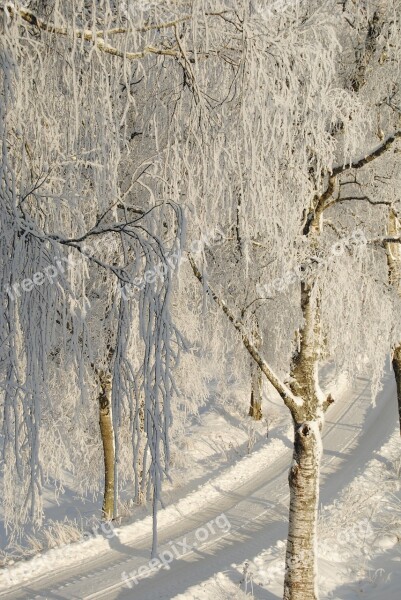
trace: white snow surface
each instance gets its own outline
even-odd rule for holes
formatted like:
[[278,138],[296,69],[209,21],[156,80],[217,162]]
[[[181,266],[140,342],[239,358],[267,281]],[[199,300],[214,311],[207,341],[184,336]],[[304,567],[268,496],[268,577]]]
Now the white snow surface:
[[[176,555],[162,567],[149,571],[151,528],[150,517],[116,528],[112,536],[98,534],[90,539],[48,551],[30,560],[11,565],[0,572],[0,597],[34,599],[153,599],[197,600],[253,597],[271,600],[281,598],[288,505],[287,474],[291,459],[291,427],[284,418],[278,418],[267,440],[259,441],[252,453],[241,457],[240,449],[247,441],[243,430],[238,439],[238,451],[229,456],[214,477],[191,491],[183,486],[171,492],[172,503],[159,513],[159,558],[175,551]],[[327,414],[323,438],[324,453],[321,474],[321,490],[319,528],[319,586],[321,599],[352,600],[357,598],[398,600],[401,581],[401,505],[400,476],[401,466],[395,390],[392,375],[387,373],[376,407],[371,406],[369,381],[359,378],[351,388],[343,382],[337,386],[336,401]],[[207,446],[220,434],[224,438],[224,415],[208,413],[201,421],[205,445],[195,444],[192,449],[194,461],[208,453]],[[214,529],[207,528],[214,519]],[[231,441],[232,431],[226,422]],[[129,578],[129,588],[123,577]]]

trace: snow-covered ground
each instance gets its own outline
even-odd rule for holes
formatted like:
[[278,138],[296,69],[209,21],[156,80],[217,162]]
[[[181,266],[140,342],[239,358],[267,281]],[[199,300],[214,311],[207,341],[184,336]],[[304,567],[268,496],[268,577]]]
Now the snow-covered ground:
[[[380,448],[361,474],[347,487],[333,503],[323,507],[320,515],[318,552],[319,576],[320,597],[335,600],[354,600],[358,598],[392,600],[399,600],[401,585],[401,478],[400,436],[398,426],[389,441]],[[175,596],[173,600],[207,600],[211,598],[242,598],[254,594],[255,598],[281,598],[284,573],[285,540],[278,540],[276,545],[234,567],[238,572],[237,587],[222,571],[205,582]],[[273,595],[258,595],[257,588],[267,590]],[[246,593],[240,594],[238,587]]]
[[[173,464],[171,470],[171,482],[165,481],[163,488],[163,504],[171,507],[185,497],[188,504],[191,491],[198,497],[211,494],[210,489],[205,483],[213,484],[213,480],[220,475],[219,485],[223,485],[231,467],[265,446],[268,431],[274,448],[283,448],[282,439],[289,441],[292,431],[289,413],[272,387],[264,400],[263,411],[269,418],[256,422],[246,416],[246,407],[244,401],[249,390],[240,387],[237,380],[225,382],[224,399],[220,393],[218,382],[210,382],[210,397],[197,416],[193,416],[172,449]],[[44,509],[44,524],[40,531],[32,531],[27,527],[20,539],[10,544],[5,532],[0,508],[0,566],[9,566],[24,558],[37,555],[52,548],[63,545],[63,554],[69,553],[65,548],[67,542],[79,541],[85,544],[86,553],[93,545],[95,555],[100,551],[109,535],[109,527],[100,522],[102,500],[101,496],[81,495],[71,484],[56,492],[51,485],[45,486]],[[122,506],[120,522],[125,528],[132,523],[137,531],[139,521],[149,524],[151,520],[146,518],[151,512],[151,507],[133,505],[124,500],[133,496],[133,489],[128,489],[121,494]],[[269,454],[273,459],[275,454],[270,447]],[[243,469],[247,470],[248,463],[244,463]],[[70,551],[75,556],[75,546]],[[166,518],[160,512],[161,520]]]
[[[272,600],[281,598],[288,498],[286,477],[291,455],[291,432],[287,416],[276,400],[270,399],[274,422],[266,440],[266,424],[262,423],[254,432],[231,412],[207,410],[202,414],[193,432],[196,443],[188,443],[181,473],[190,473],[192,477],[177,477],[178,485],[169,490],[169,504],[159,517],[160,535],[159,564],[149,563],[151,520],[149,516],[115,529],[105,526],[77,543],[51,550],[30,560],[11,565],[0,573],[0,597],[14,598],[147,599],[213,599],[254,597]],[[375,408],[370,405],[370,388],[368,380],[359,379],[351,391],[343,384],[337,387],[337,401],[328,413],[324,437],[325,452],[322,471],[321,512],[319,529],[320,597],[338,600],[353,600],[360,597],[392,600],[399,599],[401,546],[401,514],[399,437],[394,383],[389,373]],[[207,468],[214,473],[207,481]]]

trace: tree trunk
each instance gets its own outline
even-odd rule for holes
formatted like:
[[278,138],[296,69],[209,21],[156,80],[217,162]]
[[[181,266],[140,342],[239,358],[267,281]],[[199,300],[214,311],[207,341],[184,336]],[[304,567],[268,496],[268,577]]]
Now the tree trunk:
[[111,398],[111,390],[112,386],[110,373],[100,372],[99,378],[101,389],[99,396],[99,422],[103,448],[105,482],[102,511],[103,518],[110,521],[114,515],[114,476],[115,454],[114,427],[113,429]]
[[[251,393],[249,410],[248,415],[250,416],[255,420],[262,420],[262,401],[263,379],[263,374],[258,364],[251,358],[250,365]],[[259,329],[257,320],[254,325],[252,335],[255,347],[259,352],[262,342],[262,338]]]
[[[400,244],[392,243],[386,243],[387,255],[387,259],[389,283],[393,286],[401,297],[401,251]],[[392,364],[396,382],[397,390],[398,407],[400,428],[400,436],[401,434],[401,344],[398,344],[393,351],[393,355]],[[395,212],[391,208],[389,215],[388,232],[389,236],[395,236],[399,235],[401,230],[400,223]]]
[[139,458],[134,463],[135,482],[134,493],[134,501],[140,505],[146,505],[146,467],[144,471],[144,465],[146,465],[146,459],[144,462],[144,454],[146,451],[146,442],[144,434],[145,404],[145,400],[142,395],[139,402],[138,417],[135,421],[136,439],[135,455]]
[[316,531],[319,489],[319,474],[321,454],[321,439],[320,426],[318,420],[300,423],[294,423],[294,442],[293,463],[289,473],[290,498],[289,527],[286,555],[286,568],[284,586],[284,600],[317,600],[318,596],[317,592],[316,543]]
[[[324,421],[324,413],[334,401],[330,395],[325,399],[318,385],[318,368],[321,352],[321,343],[319,300],[316,293],[312,299],[312,284],[301,282],[301,304],[304,322],[298,336],[299,346],[293,356],[291,367],[290,389],[280,381],[266,362],[261,358],[253,338],[247,336],[241,321],[238,321],[227,305],[204,280],[191,255],[189,255],[190,264],[197,279],[206,286],[206,290],[220,307],[234,326],[241,334],[243,343],[268,380],[277,390],[292,414],[294,426],[294,461],[289,474],[289,481],[291,494],[290,503],[289,532],[287,541],[286,570],[284,588],[284,600],[317,600],[315,586],[317,579],[316,552],[316,532],[319,483],[319,470],[321,454],[321,432]],[[311,218],[305,236],[310,229],[315,230],[319,225]]]
[[249,416],[253,417],[254,420],[262,420],[262,388],[263,384],[262,375],[263,375],[261,370],[252,358],[250,368],[251,366],[251,395],[249,412]]
[[398,345],[394,350],[392,363],[396,382],[397,390],[398,407],[400,430],[400,436],[401,434],[401,345]]
[[320,463],[322,450],[321,435],[324,418],[324,403],[318,382],[318,367],[320,356],[320,315],[318,298],[312,298],[313,287],[302,281],[301,288],[301,303],[304,320],[303,326],[299,333],[299,346],[293,356],[291,367],[291,389],[296,396],[303,399],[303,406],[292,414],[294,426],[294,439],[293,462],[289,472],[290,499],[289,522],[289,529],[287,541],[284,589],[284,600],[317,600],[317,582],[316,531],[318,508]]

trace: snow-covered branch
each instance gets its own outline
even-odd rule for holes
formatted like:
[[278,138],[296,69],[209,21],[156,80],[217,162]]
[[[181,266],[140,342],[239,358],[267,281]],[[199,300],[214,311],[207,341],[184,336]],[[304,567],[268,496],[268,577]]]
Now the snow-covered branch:
[[[194,15],[186,15],[169,21],[135,27],[134,29],[126,27],[118,27],[102,30],[95,31],[88,29],[70,29],[66,27],[61,27],[51,22],[46,21],[35,15],[35,13],[25,8],[16,9],[10,3],[4,8],[0,8],[0,10],[6,10],[10,17],[14,17],[17,15],[25,22],[31,26],[55,35],[80,39],[93,43],[101,51],[114,56],[132,61],[140,59],[152,54],[175,58],[182,58],[183,54],[179,39],[177,39],[177,48],[170,48],[156,47],[149,45],[138,51],[122,51],[106,42],[105,39],[108,36],[129,34],[134,31],[144,33],[154,31],[159,31],[171,29],[176,29],[178,25],[190,21]],[[235,13],[229,10],[223,10],[221,11],[209,11],[204,13],[204,17],[218,17],[233,25],[238,29],[238,25],[226,16]]]
[[373,201],[366,195],[358,197],[339,197],[328,202],[334,193],[337,177],[342,174],[350,170],[362,168],[371,162],[380,157],[393,146],[396,141],[401,138],[401,129],[387,136],[383,142],[371,150],[365,155],[346,164],[334,166],[332,170],[327,186],[323,193],[315,198],[313,206],[306,218],[303,230],[303,235],[308,235],[312,228],[316,226],[322,212],[333,205],[352,200],[362,200],[374,205],[391,205],[390,201]]
[[307,215],[303,229],[303,235],[308,236],[312,230],[317,227],[319,222],[320,216],[324,209],[326,201],[331,197],[334,192],[335,186],[336,178],[332,176],[329,178],[329,182],[327,187],[325,191],[319,196],[315,197],[314,201],[313,206]]
[[[128,30],[117,28],[108,32],[94,32],[90,30],[76,29],[72,30],[49,23],[39,18],[32,12],[26,9],[20,9],[17,11],[8,5],[6,9],[11,17],[17,13],[23,20],[30,25],[46,32],[62,36],[81,39],[92,42],[101,51],[111,55],[131,61],[137,60],[143,58],[147,55],[154,54],[168,57],[177,58],[181,56],[180,52],[172,48],[157,48],[153,46],[145,46],[141,51],[122,51],[106,42],[102,36],[103,33],[126,33]],[[165,25],[165,27],[173,27],[175,22]]]
[[280,379],[262,357],[252,341],[242,322],[236,318],[234,314],[223,299],[214,291],[206,281],[205,278],[199,270],[192,256],[189,254],[188,256],[191,267],[195,276],[204,287],[206,292],[222,310],[236,330],[240,333],[243,343],[245,347],[253,359],[258,365],[268,380],[280,395],[286,405],[295,417],[303,404],[303,400],[295,396],[291,391]]

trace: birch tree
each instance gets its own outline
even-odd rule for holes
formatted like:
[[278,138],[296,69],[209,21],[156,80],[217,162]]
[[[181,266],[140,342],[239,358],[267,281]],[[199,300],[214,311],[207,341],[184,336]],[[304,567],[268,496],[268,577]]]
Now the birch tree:
[[[285,600],[315,600],[318,595],[316,584],[316,525],[324,416],[334,399],[321,393],[318,378],[319,363],[330,358],[351,377],[369,367],[374,397],[378,389],[385,358],[399,331],[393,295],[385,295],[385,311],[381,311],[385,254],[370,249],[390,243],[388,235],[370,238],[364,228],[374,231],[372,212],[348,211],[347,188],[354,194],[360,183],[355,174],[366,177],[365,188],[377,173],[389,156],[396,162],[400,133],[388,102],[398,81],[400,2],[319,2],[264,3],[219,1],[218,5],[199,2],[154,5],[135,15],[122,4],[99,13],[94,3],[86,24],[83,5],[73,18],[56,3],[51,18],[10,5],[4,13],[9,33],[6,62],[23,64],[14,47],[21,24],[57,44],[72,44],[73,91],[89,89],[75,83],[86,78],[75,62],[78,50],[91,58],[90,80],[110,94],[110,81],[124,81],[125,91],[131,90],[131,62],[149,60],[160,78],[154,88],[158,110],[151,133],[163,155],[162,168],[154,174],[176,215],[173,226],[155,239],[155,224],[145,230],[120,206],[121,196],[117,181],[120,152],[118,127],[125,123],[126,103],[116,113],[117,92],[94,112],[99,97],[93,92],[85,105],[81,94],[71,101],[75,127],[70,134],[73,144],[62,155],[81,162],[81,112],[94,116],[84,129],[96,137],[84,146],[91,149],[90,161],[103,166],[105,177],[89,175],[90,187],[79,194],[92,202],[79,208],[81,224],[71,223],[74,194],[68,196],[69,233],[55,221],[43,224],[34,209],[17,215],[26,236],[55,247],[68,247],[79,253],[79,245],[89,237],[121,236],[116,253],[124,256],[124,264],[113,262],[113,255],[91,255],[96,268],[107,269],[121,282],[131,284],[137,275],[155,264],[153,257],[163,257],[162,240],[180,230],[180,208],[185,206],[190,217],[189,234],[217,226],[222,214],[228,223],[238,223],[238,189],[241,193],[240,223],[245,280],[253,268],[250,248],[255,241],[268,248],[269,265],[265,276],[285,283],[270,305],[266,326],[273,362],[263,356],[247,323],[228,288],[232,274],[215,282],[206,262],[188,257],[194,273],[234,326],[248,352],[289,409],[294,424],[294,453],[289,475],[290,511],[284,590]],[[168,270],[162,284],[146,286],[141,296],[139,315],[152,314],[154,326],[140,328],[145,357],[143,368],[145,404],[150,410],[146,427],[152,460],[150,479],[157,499],[161,484],[160,451],[168,461],[167,428],[171,380],[169,370],[171,324],[165,311],[171,274]],[[119,307],[113,359],[113,418],[116,425],[121,417],[121,391],[136,384],[129,367],[128,336],[132,322],[126,303]],[[4,195],[13,198],[24,197],[17,169],[12,167]],[[74,168],[56,174],[67,181],[70,193],[88,174]],[[71,316],[75,343],[81,347],[82,316],[75,322],[77,308]],[[47,139],[43,127],[31,155],[36,156]],[[81,311],[87,306],[81,283],[76,301]],[[137,256],[131,238],[141,247],[142,262],[131,257]],[[378,93],[385,88],[386,97],[377,111]],[[97,203],[112,198],[92,213],[94,191]],[[150,348],[158,348],[156,358],[149,363]],[[27,103],[24,84],[16,87]],[[153,199],[157,191],[142,181]],[[6,283],[12,285],[14,271],[8,271]],[[162,420],[161,429],[153,426],[155,417]],[[157,372],[161,357],[165,359],[162,373]],[[16,46],[21,53],[26,43],[25,39]],[[99,156],[95,150],[100,142],[104,152]],[[162,400],[155,398],[162,382]],[[10,217],[6,228],[15,233]],[[6,384],[6,397],[15,386]],[[115,58],[120,59],[120,73],[115,67]],[[9,379],[15,368],[10,358]],[[10,257],[10,243],[3,252]],[[365,206],[361,196],[354,201]],[[41,370],[35,379],[44,380]]]
[[[396,3],[335,5],[329,2],[321,6],[314,4],[279,7],[266,11],[258,5],[234,18],[230,59],[225,78],[220,71],[217,86],[208,63],[207,98],[214,98],[213,129],[193,135],[193,145],[202,158],[196,162],[187,145],[182,153],[177,148],[177,164],[185,164],[192,196],[204,199],[211,219],[223,210],[235,221],[236,187],[242,186],[247,245],[256,234],[266,243],[272,242],[273,277],[280,275],[292,303],[298,305],[298,325],[295,332],[281,329],[277,347],[296,339],[285,376],[277,375],[258,350],[224,279],[213,282],[213,269],[191,260],[194,273],[240,334],[243,343],[290,410],[294,424],[294,453],[290,476],[290,517],[284,588],[284,599],[317,598],[315,553],[321,435],[325,414],[334,399],[322,395],[318,381],[319,362],[330,357],[352,378],[369,364],[373,398],[377,391],[388,351],[399,325],[394,297],[386,293],[383,308],[383,254],[370,254],[367,233],[374,222],[373,211],[365,212],[365,196],[357,194],[355,214],[343,214],[339,206],[344,207],[359,186],[356,173],[369,180],[379,176],[383,163],[397,152],[400,135],[397,124],[383,111],[377,111],[377,91],[390,88],[398,79],[400,5]],[[299,289],[290,283],[298,263],[301,272]],[[387,200],[379,199],[371,203],[388,204]],[[187,117],[179,119],[188,130]],[[333,217],[325,225],[324,213]]]
[[[100,23],[106,29],[130,23],[131,41],[138,44],[143,40],[131,15],[107,3],[78,3],[71,7],[54,1],[51,6],[33,5],[35,12],[10,3],[1,6],[1,182],[1,255],[2,271],[1,356],[3,482],[6,522],[19,526],[29,518],[38,523],[42,517],[42,486],[48,475],[43,414],[50,405],[56,387],[64,386],[67,397],[63,399],[67,419],[79,429],[79,445],[74,458],[91,442],[82,442],[89,401],[92,415],[92,399],[96,399],[103,442],[106,479],[103,509],[105,517],[116,516],[119,466],[124,453],[120,449],[120,432],[124,419],[130,422],[134,456],[134,477],[137,484],[140,469],[145,495],[153,501],[155,523],[162,481],[169,469],[169,430],[171,418],[172,368],[182,341],[170,317],[172,272],[167,270],[163,277],[156,276],[160,265],[166,264],[167,253],[180,250],[184,228],[182,210],[168,195],[162,178],[156,176],[155,157],[149,154],[135,155],[135,109],[133,88],[146,72],[132,67],[133,58],[110,47],[102,37],[94,34]],[[150,48],[135,54],[135,60],[159,53]],[[153,112],[151,107],[136,120],[146,124]],[[157,147],[157,122],[149,123],[153,138]],[[140,468],[135,454],[140,447],[142,464]],[[73,450],[73,444],[65,443],[64,454]],[[149,97],[155,84],[153,79],[147,88]],[[157,58],[152,68],[163,69]],[[170,52],[160,49],[161,56]]]

